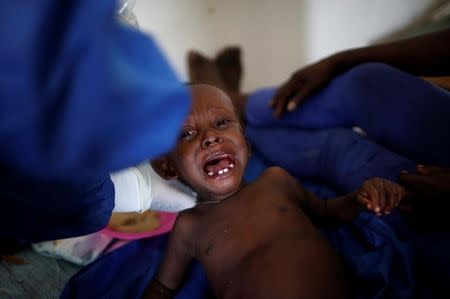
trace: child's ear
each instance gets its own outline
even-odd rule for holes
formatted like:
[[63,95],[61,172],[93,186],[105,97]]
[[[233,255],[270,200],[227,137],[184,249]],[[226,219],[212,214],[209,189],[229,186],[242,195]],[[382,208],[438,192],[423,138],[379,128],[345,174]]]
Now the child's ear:
[[151,161],[150,163],[152,167],[158,175],[167,180],[173,179],[177,179],[178,175],[177,171],[173,168],[167,156],[163,156],[161,157]]

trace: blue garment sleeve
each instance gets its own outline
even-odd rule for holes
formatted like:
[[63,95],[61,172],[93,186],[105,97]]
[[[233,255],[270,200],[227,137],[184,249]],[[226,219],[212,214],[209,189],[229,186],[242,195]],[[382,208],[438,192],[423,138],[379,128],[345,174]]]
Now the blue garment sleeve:
[[12,242],[19,242],[23,244],[80,236],[92,233],[105,227],[110,219],[114,204],[114,186],[107,173],[101,176],[77,178],[76,182],[60,181],[49,181],[37,180],[16,172],[12,169],[4,169],[0,164],[0,211],[3,211],[0,221],[0,246]]
[[3,22],[0,31],[0,140],[0,163],[42,179],[67,178],[99,174],[122,168],[165,152],[173,146],[181,123],[190,105],[190,97],[186,89],[176,76],[153,40],[141,33],[120,23],[114,16],[115,0],[86,0],[74,1],[42,0],[28,1],[1,1],[0,18]]

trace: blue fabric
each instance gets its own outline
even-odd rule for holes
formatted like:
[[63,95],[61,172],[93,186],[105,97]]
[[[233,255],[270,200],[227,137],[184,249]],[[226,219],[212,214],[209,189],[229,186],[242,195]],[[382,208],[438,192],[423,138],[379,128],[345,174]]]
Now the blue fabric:
[[[450,93],[416,77],[380,63],[367,63],[358,66],[342,75],[337,77],[324,89],[307,100],[301,108],[291,113],[287,113],[283,119],[274,119],[273,110],[269,109],[268,103],[272,98],[276,88],[264,89],[252,94],[249,99],[246,114],[250,127],[314,129],[350,128],[354,126],[360,126],[373,141],[396,153],[416,162],[424,164],[437,164],[450,166],[450,139],[448,135],[450,131],[450,123],[447,118],[450,113]],[[303,142],[308,143],[309,139]]]
[[[253,94],[250,99],[247,112],[249,123],[247,130],[252,147],[253,156],[246,174],[247,179],[255,178],[265,165],[283,165],[310,187],[326,196],[352,191],[366,179],[375,175],[395,179],[401,169],[413,169],[415,161],[434,161],[445,165],[449,151],[448,124],[432,115],[450,115],[449,94],[402,72],[380,64],[368,64],[356,68],[334,80],[329,87],[305,104],[302,109],[281,120],[273,120],[272,111],[267,108],[267,102],[273,94],[273,89],[264,90]],[[331,243],[346,260],[355,276],[354,284],[357,298],[438,298],[436,291],[444,291],[442,299],[450,297],[447,287],[450,264],[448,234],[443,232],[439,237],[418,234],[410,228],[396,211],[380,218],[370,213],[362,213],[351,223],[338,228],[322,230]],[[138,298],[153,274],[138,277],[134,274],[128,279],[133,267],[154,273],[154,268],[160,261],[159,250],[146,247],[149,241],[141,239],[129,248],[101,258],[96,264],[87,267],[69,282],[62,298],[85,298],[93,288],[97,297],[120,298],[114,293],[125,294],[127,298]],[[206,293],[204,282],[192,282],[191,299]],[[399,104],[396,111],[385,110],[386,106],[376,106],[378,100],[390,105],[398,100],[408,107]],[[348,128],[354,125],[362,126],[371,138],[367,138],[353,132]],[[430,154],[430,144],[436,145],[431,158],[422,154]],[[354,123],[345,117],[358,114]],[[433,125],[415,123],[426,119]],[[156,256],[155,260],[147,259],[151,255]],[[407,111],[415,115],[404,115]],[[408,148],[405,155],[402,148]],[[438,131],[427,132],[432,128]],[[96,292],[99,287],[103,292]],[[379,132],[375,124],[379,124]],[[417,95],[425,96],[420,99]]]
[[86,175],[99,175],[137,163],[150,157],[156,157],[174,145],[179,129],[190,104],[190,97],[185,87],[177,78],[153,40],[142,33],[119,23],[114,16],[116,0],[85,0],[75,1],[41,0],[29,1],[1,1],[0,18],[3,22],[0,31],[0,116],[0,164],[4,164],[41,179],[71,179]]
[[[142,239],[131,243],[107,255],[84,268],[71,279],[62,293],[61,298],[108,298],[112,299],[135,298],[141,298],[142,295],[147,285],[155,274],[162,259],[168,241],[167,234],[150,239]],[[193,263],[186,275],[186,279],[184,284],[175,297],[178,299],[193,299],[212,298],[208,283],[204,272],[198,263]]]
[[190,97],[185,87],[177,78],[153,40],[130,27],[119,24],[114,15],[116,0],[89,0],[71,1],[49,0],[18,1],[1,1],[0,17],[2,21],[0,29],[0,174],[0,241],[12,236],[22,240],[35,241],[74,236],[96,231],[106,224],[114,205],[114,189],[107,173],[155,157],[171,148],[175,143],[179,129],[190,104]]
[[[304,178],[317,181],[326,184],[342,194],[353,191],[360,187],[363,181],[375,176],[388,178],[397,181],[400,170],[415,170],[415,163],[382,147],[371,140],[349,129],[333,129],[311,130],[288,128],[264,128],[247,126],[247,133],[252,145],[264,159],[275,165],[283,167],[299,178]],[[272,140],[277,140],[276,144]]]
[[368,212],[363,212],[350,224],[334,229],[323,230],[324,234],[338,252],[344,257],[353,273],[354,277],[352,284],[355,290],[355,298],[412,298],[415,290],[415,280],[411,248],[407,243],[399,239],[393,230],[379,218]]
[[114,206],[114,187],[109,175],[90,177],[85,177],[83,180],[79,179],[75,182],[55,181],[43,181],[15,172],[14,170],[0,167],[0,209],[2,213],[0,220],[0,242],[18,242],[25,244],[41,241],[72,237],[89,234],[105,227],[109,220]]

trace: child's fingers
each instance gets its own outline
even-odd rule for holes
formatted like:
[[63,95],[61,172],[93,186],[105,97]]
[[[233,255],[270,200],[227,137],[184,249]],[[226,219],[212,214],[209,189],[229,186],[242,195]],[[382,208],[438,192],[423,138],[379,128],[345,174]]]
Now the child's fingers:
[[376,212],[376,210],[375,210],[377,206],[375,205],[368,199],[367,194],[362,193],[364,194],[359,193],[358,196],[358,200],[363,207],[370,211],[374,213],[378,216],[382,216],[380,212]]
[[379,205],[380,209],[379,213],[384,213],[386,208],[388,204],[388,196],[386,192],[386,185],[384,180],[383,179],[379,179],[377,178],[374,182],[375,185],[376,183],[376,189],[377,187]]
[[386,198],[384,190],[383,181],[382,179],[378,178],[374,178],[369,181],[369,183],[374,191],[374,196],[370,198],[371,202],[374,204],[376,213],[379,214],[383,213],[386,205]]
[[363,185],[363,190],[367,193],[367,197],[370,203],[371,208],[369,209],[376,213],[380,213],[381,211],[380,205],[379,202],[379,195],[376,189],[371,180],[370,181],[366,181]]
[[386,193],[389,194],[388,199],[389,204],[388,205],[385,212],[387,213],[389,212],[398,205],[405,195],[405,190],[403,187],[396,183],[389,181],[385,181]]
[[395,186],[395,197],[396,195],[395,203],[395,207],[397,207],[402,199],[403,199],[405,195],[405,191],[404,188],[397,184]]
[[361,205],[362,206],[369,210],[373,209],[372,208],[370,201],[369,201],[367,193],[363,191],[361,191],[357,193],[357,200]]
[[393,183],[388,182],[384,182],[386,201],[386,205],[383,211],[385,214],[389,214],[393,208],[395,208],[399,195],[399,191]]

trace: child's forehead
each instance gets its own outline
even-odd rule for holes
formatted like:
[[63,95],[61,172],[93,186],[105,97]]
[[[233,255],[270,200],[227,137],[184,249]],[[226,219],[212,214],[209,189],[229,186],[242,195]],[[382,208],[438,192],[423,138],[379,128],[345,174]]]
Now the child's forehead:
[[192,86],[193,108],[193,113],[200,111],[209,110],[213,111],[228,110],[234,113],[234,108],[232,103],[230,99],[225,92],[213,86],[205,84],[197,84]]

